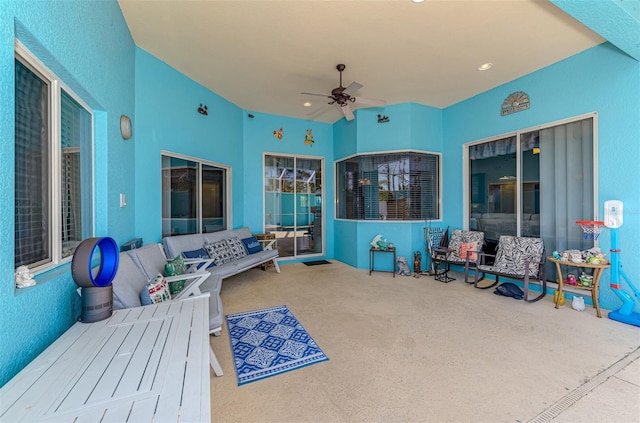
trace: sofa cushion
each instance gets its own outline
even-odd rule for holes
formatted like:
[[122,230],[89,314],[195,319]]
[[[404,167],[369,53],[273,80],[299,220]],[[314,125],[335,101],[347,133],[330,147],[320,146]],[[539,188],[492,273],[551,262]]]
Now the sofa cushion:
[[140,294],[149,280],[136,265],[126,251],[119,254],[119,263],[117,272],[112,282],[113,300],[113,309],[123,309],[137,307],[141,306],[140,298]]
[[226,241],[230,251],[235,260],[241,259],[243,257],[247,256],[247,250],[246,250],[243,242],[237,237],[232,237],[226,240]]
[[147,277],[147,280],[152,280],[157,274],[161,274],[164,272],[167,261],[160,244],[154,243],[142,246],[143,247],[127,251],[127,252],[138,267],[143,270]]
[[250,254],[254,254],[259,252],[263,250],[262,245],[257,239],[254,235],[250,237],[242,239],[242,241],[249,255]]
[[215,266],[221,266],[232,261],[233,257],[227,243],[225,239],[222,240],[213,242],[214,243],[205,243],[204,247],[211,258],[214,259]]
[[163,241],[162,241],[167,258],[173,258],[185,251],[191,251],[202,247],[206,241],[203,234],[189,234],[187,235],[170,236],[163,238]]
[[[168,277],[182,275],[186,272],[186,268],[183,257],[179,255],[172,260],[166,263],[164,267],[164,276]],[[168,283],[171,295],[174,295],[180,292],[184,287],[186,283],[186,280],[179,280],[177,281],[173,281]]]
[[[209,259],[210,257],[206,249],[204,248],[199,248],[199,249],[188,251],[184,251],[182,252],[182,256],[186,259]],[[197,269],[199,269],[205,264],[203,263],[202,263],[197,265]],[[214,264],[216,263],[211,263],[208,267],[208,269],[216,265]]]
[[473,261],[477,260],[477,256],[478,242],[465,242],[460,244],[460,254],[459,254],[462,259],[466,260],[468,254],[468,258]]
[[140,300],[142,305],[148,305],[171,300],[171,295],[168,283],[162,274],[158,274],[153,280],[146,284],[146,287],[142,291],[140,295]]

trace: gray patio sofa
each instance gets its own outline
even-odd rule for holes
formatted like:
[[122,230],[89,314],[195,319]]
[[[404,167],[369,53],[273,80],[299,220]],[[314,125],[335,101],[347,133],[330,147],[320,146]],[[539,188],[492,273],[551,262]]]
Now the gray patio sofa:
[[[163,240],[164,251],[168,259],[172,259],[186,251],[191,251],[202,249],[206,243],[210,244],[216,242],[236,237],[241,240],[251,237],[252,233],[248,227],[236,229],[220,231],[211,233],[191,234],[166,237]],[[210,267],[205,269],[213,275],[219,275],[223,279],[265,263],[272,262],[277,273],[281,273],[278,263],[279,254],[277,249],[272,249],[268,246],[263,250],[243,257],[238,259],[232,259],[230,262]]]
[[[139,248],[120,253],[117,274],[112,282],[113,294],[113,309],[124,309],[142,306],[140,296],[147,283],[159,273],[163,274],[165,265],[167,261],[165,257],[160,244],[149,244]],[[165,278],[168,282],[182,280],[187,281],[182,291],[172,297],[172,299],[180,299],[192,295],[209,294],[209,329],[211,334],[220,335],[223,319],[223,313],[222,302],[220,297],[221,279],[220,275],[212,275],[206,271],[199,271]]]

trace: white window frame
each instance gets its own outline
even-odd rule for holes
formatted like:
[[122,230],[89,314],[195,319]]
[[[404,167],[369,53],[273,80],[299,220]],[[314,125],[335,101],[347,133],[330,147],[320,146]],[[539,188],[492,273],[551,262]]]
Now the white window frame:
[[[438,195],[437,202],[438,218],[434,219],[427,219],[426,222],[442,222],[443,217],[443,183],[442,179],[443,171],[443,166],[442,153],[433,151],[412,149],[398,149],[396,150],[372,151],[353,154],[334,160],[333,165],[335,189],[336,193],[334,203],[334,215],[338,216],[339,199],[338,192],[340,187],[338,185],[338,171],[337,167],[338,163],[356,157],[365,156],[409,153],[433,155],[438,157]],[[412,224],[418,222],[425,221],[424,219],[404,220],[360,219],[349,219],[336,217],[335,221],[354,222],[399,223],[407,223]]]
[[14,57],[28,67],[49,84],[49,95],[50,101],[48,113],[49,125],[49,146],[50,176],[49,181],[50,207],[48,211],[51,223],[49,236],[50,248],[49,262],[30,268],[31,272],[35,275],[39,274],[71,261],[73,255],[62,259],[62,243],[61,216],[62,212],[61,189],[61,117],[61,90],[63,90],[90,114],[91,120],[91,150],[90,154],[91,168],[91,192],[90,197],[91,209],[89,215],[91,219],[91,233],[89,237],[93,236],[95,232],[95,185],[94,134],[95,122],[93,109],[85,102],[52,71],[45,65],[23,44],[16,38],[14,44]]
[[[598,220],[599,203],[598,188],[598,112],[591,112],[585,114],[538,125],[466,143],[462,145],[463,177],[463,229],[469,230],[470,215],[469,202],[470,195],[469,172],[469,150],[472,146],[514,136],[516,137],[517,156],[519,159],[521,152],[520,138],[522,134],[545,129],[586,119],[593,118],[593,172],[594,206],[593,215],[595,220]],[[516,186],[518,187],[516,193],[516,211],[517,233],[521,234],[521,224],[520,217],[522,213],[522,202],[519,184],[521,184],[521,165],[520,160],[516,160]],[[597,245],[597,239],[594,244]]]

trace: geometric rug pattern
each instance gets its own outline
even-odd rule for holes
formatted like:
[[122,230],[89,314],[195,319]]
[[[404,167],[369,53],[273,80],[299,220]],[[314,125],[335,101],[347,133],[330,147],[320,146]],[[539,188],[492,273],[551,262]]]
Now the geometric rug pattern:
[[329,360],[328,358],[285,305],[265,309],[227,315],[226,318],[238,383],[238,386],[320,362]]

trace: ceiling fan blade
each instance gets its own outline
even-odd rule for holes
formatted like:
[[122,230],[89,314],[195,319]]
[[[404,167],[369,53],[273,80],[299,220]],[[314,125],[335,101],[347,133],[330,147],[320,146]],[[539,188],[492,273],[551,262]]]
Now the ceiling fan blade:
[[360,97],[354,97],[355,104],[356,103],[374,107],[375,106],[380,107],[386,105],[386,100],[372,99]]
[[322,96],[323,97],[331,98],[332,97],[326,94],[312,93],[304,92],[300,93],[303,95],[304,95]]
[[349,105],[347,104],[344,105],[340,107],[347,121],[350,121],[354,119],[354,115]]
[[361,88],[364,86],[354,81],[348,87],[344,89],[343,94],[353,95],[353,94]]

